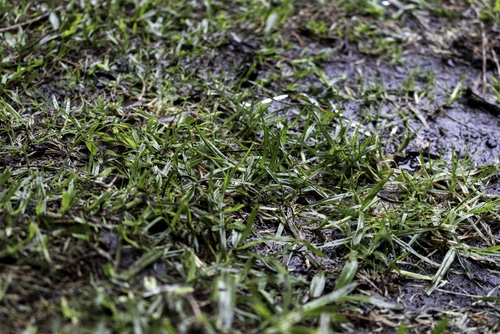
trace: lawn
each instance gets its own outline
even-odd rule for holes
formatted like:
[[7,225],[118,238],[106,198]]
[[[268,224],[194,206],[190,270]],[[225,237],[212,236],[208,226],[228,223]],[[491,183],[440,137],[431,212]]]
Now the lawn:
[[169,1],[165,0],[65,1],[0,0],[0,265],[0,333],[498,333],[500,329],[500,121],[500,0],[427,0],[321,0],[303,1],[241,0]]

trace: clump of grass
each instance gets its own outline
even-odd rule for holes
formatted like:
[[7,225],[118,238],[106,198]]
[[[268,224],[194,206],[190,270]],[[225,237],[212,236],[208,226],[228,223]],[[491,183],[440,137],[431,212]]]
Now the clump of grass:
[[[490,222],[497,221],[499,199],[486,191],[498,172],[498,164],[477,167],[455,155],[449,160],[424,153],[411,157],[415,167],[407,171],[398,160],[414,134],[409,119],[426,120],[415,110],[398,110],[401,119],[385,121],[380,112],[389,95],[381,80],[362,77],[356,83],[344,74],[330,76],[321,66],[342,49],[339,45],[323,51],[312,43],[344,39],[359,46],[358,52],[402,61],[398,40],[381,27],[389,18],[381,5],[360,1],[357,8],[340,0],[336,9],[320,1],[313,5],[343,20],[331,22],[308,3],[253,1],[187,3],[105,2],[95,6],[71,1],[51,6],[32,2],[0,2],[2,42],[0,116],[0,250],[0,320],[10,332],[159,332],[163,333],[218,332],[268,333],[397,330],[404,332],[417,322],[398,313],[408,299],[389,290],[396,280],[414,280],[430,296],[446,283],[447,274],[459,267],[480,285],[467,263],[471,261],[498,267],[498,251]],[[415,70],[400,87],[389,92],[406,99],[434,98],[435,77]],[[390,20],[403,20],[436,7],[424,2],[400,9]],[[460,326],[459,319],[446,319],[421,326],[436,333]],[[362,117],[347,119],[342,103],[344,99],[360,105]],[[394,153],[384,141],[388,132],[397,142]],[[405,138],[395,138],[396,127],[404,128]],[[495,296],[475,296],[479,300],[496,302]],[[494,307],[482,316],[494,320]],[[355,13],[359,18],[349,21],[345,13]],[[380,104],[375,115],[370,104]]]

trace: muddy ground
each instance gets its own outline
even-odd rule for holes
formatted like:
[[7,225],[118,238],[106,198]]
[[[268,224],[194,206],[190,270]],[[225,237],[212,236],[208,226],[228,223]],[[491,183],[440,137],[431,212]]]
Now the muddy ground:
[[[401,54],[397,57],[372,54],[362,47],[362,41],[351,42],[346,39],[311,36],[291,19],[286,39],[290,46],[282,51],[275,63],[259,63],[258,55],[263,46],[252,39],[252,34],[243,30],[226,36],[205,55],[196,59],[187,58],[179,60],[187,74],[210,83],[210,78],[224,76],[229,84],[251,85],[251,81],[266,80],[274,74],[277,78],[269,81],[266,93],[255,87],[255,99],[268,99],[270,90],[275,97],[286,93],[289,97],[285,102],[274,102],[270,111],[278,110],[293,118],[303,104],[303,94],[314,99],[318,106],[333,104],[349,119],[362,123],[366,131],[380,133],[385,142],[385,154],[393,159],[395,163],[411,172],[419,168],[418,159],[421,154],[430,159],[441,157],[451,160],[452,155],[459,155],[465,161],[470,159],[479,169],[496,162],[500,156],[500,105],[491,100],[491,91],[483,91],[483,76],[498,76],[498,70],[494,58],[481,58],[481,39],[475,34],[448,37],[437,43],[430,37],[444,33],[447,21],[430,17],[425,25],[416,19],[409,19],[401,30],[412,34],[410,39],[401,41]],[[480,260],[458,259],[438,289],[429,296],[425,293],[426,283],[402,278],[396,275],[386,275],[374,287],[367,281],[366,290],[376,290],[383,299],[398,303],[418,321],[418,317],[432,317],[434,310],[445,311],[455,314],[476,309],[475,318],[463,319],[470,324],[481,324],[480,309],[500,312],[499,304],[485,300],[478,300],[476,296],[500,297],[500,273],[497,267]],[[119,66],[104,74],[97,73],[89,82],[89,89],[106,98],[118,101],[118,97],[106,91],[105,86],[119,74],[127,71],[126,60],[115,59]],[[295,83],[286,72],[294,69],[288,64],[309,53],[312,62],[330,83],[330,88],[317,75],[308,74]],[[39,87],[49,100],[54,95],[60,104],[72,92],[50,82]],[[179,101],[197,101],[208,98],[186,86],[176,92]],[[288,259],[290,271],[308,276],[308,268],[303,258]],[[321,250],[332,257],[321,264],[326,267],[339,265],[344,255],[333,248]],[[154,275],[161,279],[165,271],[164,265],[159,262],[148,269],[148,275]],[[131,252],[122,256],[123,268],[134,262],[138,255]],[[500,195],[500,177],[489,185],[489,193]],[[498,221],[488,222],[495,238],[500,239],[500,225]],[[402,147],[408,128],[412,135],[407,144]],[[272,234],[276,224],[261,227]],[[108,235],[111,250],[116,236]],[[408,262],[418,263],[419,259],[408,256]],[[488,31],[491,40],[495,39],[496,31]],[[84,265],[99,268],[98,261]],[[444,255],[437,252],[435,256],[438,263]],[[162,66],[168,68],[168,54]],[[166,123],[175,120],[164,116]],[[423,266],[422,271],[434,269]],[[290,91],[288,84],[297,87]],[[361,96],[356,95],[361,91],[366,92]],[[414,78],[409,82],[410,73]]]
[[[312,38],[298,27],[290,26],[288,41],[294,45],[281,54],[279,64],[261,64],[247,76],[252,81],[264,80],[273,74],[278,74],[280,79],[270,83],[274,95],[287,94],[292,98],[284,103],[275,102],[270,110],[288,114],[292,120],[301,105],[301,91],[315,98],[318,105],[333,104],[349,119],[362,123],[367,131],[379,132],[384,139],[386,155],[394,158],[395,163],[411,172],[419,168],[418,158],[422,154],[427,160],[442,157],[448,160],[457,155],[466,163],[471,162],[481,169],[497,162],[500,156],[500,104],[491,98],[492,90],[483,90],[484,76],[498,76],[498,65],[492,57],[481,58],[481,39],[472,33],[448,38],[438,47],[430,38],[446,30],[446,21],[430,18],[431,25],[423,26],[410,19],[401,29],[412,33],[415,38],[413,42],[402,42],[402,53],[397,60],[379,55],[374,56],[343,39]],[[500,297],[500,273],[494,264],[468,259],[458,259],[437,290],[430,295],[425,294],[426,283],[389,275],[381,279],[376,287],[367,283],[367,290],[376,289],[382,298],[400,304],[417,322],[442,310],[454,315],[464,314],[464,324],[479,324],[486,320],[479,315],[484,310],[500,312],[499,304],[475,297],[482,296]],[[261,46],[240,31],[236,42],[233,35],[205,59],[201,67],[211,67],[213,76],[220,76],[224,69],[239,64],[239,68],[247,69],[255,64],[256,51]],[[334,87],[329,90],[317,75],[309,75],[294,83],[301,88],[291,92],[285,89],[291,68],[286,64],[306,53],[313,56],[328,52],[314,63]],[[307,277],[309,269],[304,260],[297,256],[287,260],[290,269]],[[332,257],[321,262],[325,269],[338,265],[337,260],[345,256],[332,249],[321,249]],[[500,178],[489,184],[488,193],[500,195]],[[408,128],[413,136],[399,153],[398,148],[405,139],[405,132]],[[496,236],[500,237],[499,221],[490,221],[489,225]],[[241,73],[226,73],[228,82],[233,82]],[[273,235],[276,226],[261,226]],[[211,77],[203,72],[196,74],[205,81]],[[434,273],[435,269],[427,268],[422,264],[422,272]],[[359,92],[361,84],[366,95],[359,97],[354,92]],[[200,64],[188,62],[186,68],[197,68]],[[408,262],[419,263],[419,259],[408,256]],[[444,254],[433,255],[439,264]],[[490,37],[496,40],[496,31],[489,31]],[[266,254],[272,249],[260,249]],[[408,76],[413,76],[411,84]],[[256,91],[256,96],[263,92]]]

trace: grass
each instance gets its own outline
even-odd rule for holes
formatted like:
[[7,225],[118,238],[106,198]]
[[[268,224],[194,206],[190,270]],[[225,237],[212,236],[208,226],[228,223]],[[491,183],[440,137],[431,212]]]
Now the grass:
[[[382,77],[349,70],[329,70],[331,58],[347,59],[346,66],[377,60],[381,67],[401,66],[415,33],[405,24],[414,20],[442,20],[451,35],[468,23],[459,17],[463,9],[476,10],[483,21],[473,21],[472,32],[483,22],[498,25],[498,6],[485,2],[455,1],[394,3],[385,7],[374,1],[301,2],[237,1],[147,1],[105,2],[96,4],[73,2],[0,1],[5,13],[0,16],[0,164],[0,332],[13,333],[228,333],[433,332],[494,332],[498,330],[498,289],[490,290],[472,268],[483,267],[481,273],[498,274],[500,253],[497,227],[500,198],[488,190],[498,177],[499,163],[477,166],[462,154],[435,156],[423,149],[411,156],[410,142],[418,136],[415,124],[427,128],[428,116],[421,108],[405,108],[408,102],[439,100],[444,108],[452,108],[458,97],[459,85],[443,87],[433,71],[411,70],[396,87],[388,88]],[[468,305],[451,303],[442,295],[454,282],[447,274],[458,273],[485,289],[472,291],[461,285],[451,293],[472,299]],[[424,39],[420,43],[445,56],[447,40]],[[434,298],[439,305],[434,314],[413,298]],[[345,102],[356,104],[360,113],[350,117]],[[483,83],[494,89],[499,81],[492,78]]]

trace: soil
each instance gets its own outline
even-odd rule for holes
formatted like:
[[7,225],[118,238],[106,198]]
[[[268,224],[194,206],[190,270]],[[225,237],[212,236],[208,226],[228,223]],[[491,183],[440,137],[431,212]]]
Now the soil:
[[[497,162],[500,155],[500,120],[497,111],[500,105],[487,99],[488,92],[481,93],[482,64],[474,58],[466,59],[460,55],[470,41],[454,42],[455,52],[446,56],[429,52],[430,46],[423,41],[416,47],[412,46],[402,52],[400,60],[395,63],[383,57],[375,57],[342,40],[310,37],[302,31],[291,28],[289,39],[292,46],[279,55],[281,66],[274,64],[260,64],[257,59],[260,45],[242,32],[226,36],[226,42],[214,47],[211,53],[196,59],[179,59],[186,74],[209,83],[212,77],[225,77],[229,85],[250,86],[252,81],[265,80],[276,74],[280,80],[271,80],[267,88],[276,96],[287,93],[291,98],[285,103],[274,103],[270,111],[278,110],[293,118],[301,104],[300,93],[305,92],[319,104],[333,103],[348,118],[363,124],[367,131],[380,132],[385,141],[385,155],[390,156],[398,154],[400,168],[415,169],[415,157],[422,152],[430,157],[443,157],[449,161],[453,155],[458,155],[465,161],[470,160],[478,167]],[[500,274],[497,269],[486,263],[463,258],[461,263],[456,262],[439,287],[430,295],[425,293],[426,284],[395,276],[381,278],[380,296],[401,305],[404,310],[413,314],[428,313],[434,310],[459,312],[465,308],[487,308],[500,312],[498,304],[476,298],[478,296],[500,297]],[[333,50],[330,55],[315,61],[316,65],[338,90],[327,90],[316,75],[311,74],[303,77],[297,82],[290,82],[287,72],[293,70],[287,63],[305,51],[313,57],[328,49]],[[331,258],[318,260],[325,270],[336,268],[345,254],[333,248],[321,250]],[[202,93],[194,91],[187,85],[178,90],[177,102],[183,100],[197,101],[205,98]],[[295,272],[303,274],[308,273],[308,265],[305,259],[297,255],[287,259],[289,268]],[[52,94],[63,104],[66,93],[51,85],[40,89],[50,101]],[[160,279],[165,273],[165,264],[156,262],[147,268],[149,275],[153,274]],[[405,121],[414,134],[402,153],[396,150],[404,140]],[[97,78],[95,86],[88,89],[97,91],[118,72]],[[121,260],[124,267],[133,263],[139,255],[131,252],[124,254]],[[500,177],[490,183],[488,190],[491,194],[500,195]],[[112,249],[116,247],[116,236],[107,233],[105,240],[106,246]],[[349,92],[358,92],[361,84],[366,92],[374,92],[363,100]],[[487,101],[483,105],[463,92],[469,87],[476,96]],[[255,87],[255,98],[270,98],[268,93]],[[413,87],[407,88],[408,73],[417,73]],[[449,101],[451,93],[458,85],[460,87],[457,100]],[[433,90],[426,97],[418,98],[418,94],[427,89]],[[33,147],[33,152],[46,151],[47,147]],[[301,87],[290,91],[285,87],[290,84]],[[492,230],[499,230],[497,222],[492,222]],[[468,319],[472,323],[480,323],[481,319]],[[496,75],[491,68],[487,75],[492,76]],[[377,91],[388,91],[385,96]],[[423,33],[418,27],[416,34]]]
[[[366,91],[374,90],[374,99],[360,100],[355,95],[351,98],[324,90],[318,78],[313,75],[307,75],[294,84],[301,88],[291,92],[286,90],[288,68],[286,61],[294,58],[306,49],[312,56],[332,47],[332,40],[311,40],[299,33],[302,44],[294,43],[291,48],[279,56],[284,63],[280,71],[272,64],[258,64],[256,52],[261,46],[249,38],[236,41],[234,35],[227,36],[227,41],[216,47],[208,54],[195,59],[187,58],[180,60],[184,71],[209,84],[212,78],[225,78],[227,85],[251,86],[251,81],[264,80],[278,73],[280,81],[271,81],[268,88],[277,96],[281,94],[290,94],[292,102],[282,103],[276,102],[267,110],[285,114],[293,120],[302,103],[297,96],[302,92],[322,103],[332,102],[348,118],[364,124],[367,130],[381,132],[385,142],[385,154],[391,157],[404,139],[404,130],[409,127],[414,134],[405,149],[399,153],[397,161],[400,167],[411,171],[418,167],[418,158],[422,151],[431,158],[443,157],[449,161],[454,154],[479,166],[495,163],[500,155],[500,119],[488,106],[474,105],[462,92],[467,87],[477,87],[483,72],[470,63],[428,54],[422,51],[426,46],[404,51],[399,62],[395,64],[382,58],[368,55],[351,46],[342,45],[334,40],[336,50],[330,57],[319,60],[316,64],[328,79],[332,80],[343,91],[357,91],[361,82]],[[426,314],[435,311],[456,311],[471,307],[481,309],[489,302],[477,300],[476,296],[500,297],[500,273],[488,265],[465,259],[465,266],[456,263],[446,276],[443,284],[430,295],[425,293],[426,284],[420,282],[389,275],[381,280],[392,287],[380,289],[380,298],[397,303],[409,314]],[[345,253],[333,247],[321,250],[328,255],[328,259],[316,259],[324,270],[335,270],[343,260]],[[297,275],[312,276],[305,256],[292,255],[281,259]],[[194,102],[204,99],[203,93],[192,90],[191,86],[187,85],[178,90],[177,103],[187,100]],[[164,263],[156,262],[145,271],[159,279],[164,275]],[[415,80],[415,87],[405,93],[404,87],[411,72],[420,74]],[[489,193],[500,194],[500,178],[490,184]],[[123,253],[122,263],[133,263],[139,255]],[[459,99],[448,103],[450,93],[460,84]],[[433,90],[426,97],[417,100],[414,95],[426,89],[427,85]],[[263,100],[270,94],[255,87],[254,96]],[[272,253],[280,251],[271,245],[259,252]],[[377,90],[393,92],[385,97],[375,95]],[[160,120],[170,122],[176,118],[161,116]],[[402,115],[408,118],[408,125],[404,125]],[[264,230],[273,230],[272,226],[265,225]],[[500,311],[498,305],[487,304]],[[391,124],[386,129],[380,124]],[[335,282],[331,281],[327,285],[333,287]],[[500,106],[492,102],[493,109]]]
[[[385,142],[385,153],[389,156],[398,154],[399,167],[411,170],[416,168],[418,157],[422,152],[430,158],[442,157],[449,161],[457,155],[466,163],[470,162],[479,168],[497,163],[500,156],[500,104],[487,97],[492,91],[482,93],[482,62],[475,58],[463,57],[466,42],[454,41],[453,52],[445,56],[428,52],[430,46],[423,43],[403,51],[400,61],[395,64],[382,57],[373,57],[341,42],[324,39],[311,39],[297,31],[300,41],[279,56],[283,62],[280,73],[281,84],[274,82],[270,84],[275,96],[286,93],[292,96],[291,104],[274,103],[270,111],[281,110],[293,119],[297,109],[293,96],[302,91],[315,98],[320,103],[335,103],[338,110],[343,110],[343,115],[366,126],[368,131],[381,131]],[[467,310],[488,310],[500,312],[500,307],[497,303],[482,299],[477,296],[500,297],[500,274],[494,266],[470,259],[462,259],[454,264],[439,287],[430,295],[424,292],[427,286],[420,281],[396,277],[392,282],[388,274],[380,291],[382,298],[399,304],[408,314],[431,314],[436,311],[463,312]],[[333,42],[335,50],[331,55],[316,62],[326,78],[335,83],[342,95],[322,90],[318,78],[311,74],[294,83],[303,88],[293,92],[286,92],[286,72],[292,69],[286,65],[288,60],[307,50],[311,55],[316,55],[331,47]],[[239,62],[248,69],[252,64],[251,60],[256,47],[239,46],[237,55],[233,53],[235,41],[231,40],[228,44],[232,47],[222,46],[212,60],[214,65],[227,66]],[[287,262],[289,269],[306,276],[310,271],[305,259],[297,255],[282,260]],[[263,65],[255,68],[251,75],[253,81],[264,80],[277,71],[276,67]],[[356,97],[345,98],[349,93],[349,87],[355,87],[351,91],[358,91],[360,83],[374,92],[373,100],[361,100]],[[336,266],[336,261],[345,255],[333,249],[321,249],[327,254],[335,254],[333,258],[318,260],[325,271]],[[403,142],[403,116],[408,119],[407,123],[414,135],[402,152],[396,152],[396,148]],[[500,195],[500,180],[495,177],[489,185],[488,193]],[[409,73],[417,73],[412,89],[406,88]],[[466,319],[469,326],[482,323],[480,318]],[[238,75],[227,73],[228,83],[238,79]],[[451,102],[450,97],[457,86],[458,97]],[[378,90],[390,92],[384,97],[374,94]],[[496,75],[490,65],[486,76]],[[418,98],[418,93],[430,89],[423,98]],[[498,222],[491,222],[492,229],[498,230]],[[221,69],[214,68],[214,75],[220,76]],[[491,328],[500,326],[499,320]],[[270,252],[268,248],[260,252]],[[203,79],[211,77],[204,74]],[[256,91],[256,97],[262,92]]]

